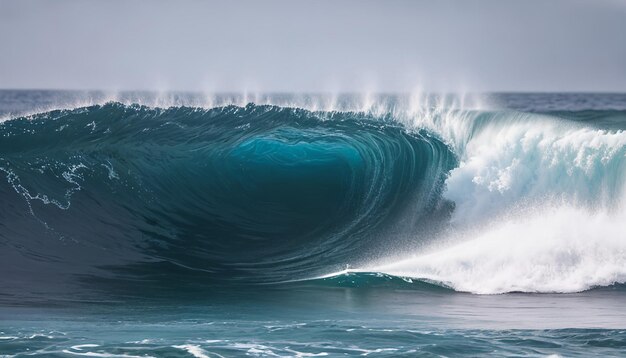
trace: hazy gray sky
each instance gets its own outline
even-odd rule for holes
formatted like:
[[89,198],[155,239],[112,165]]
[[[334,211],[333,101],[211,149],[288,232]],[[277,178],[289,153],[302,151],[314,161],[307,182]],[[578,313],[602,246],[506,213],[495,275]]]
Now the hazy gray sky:
[[56,1],[0,0],[0,88],[152,89],[157,90],[260,91],[408,91],[420,86],[424,90],[509,91],[626,91],[626,0],[414,1],[323,1],[274,0],[264,1],[124,1],[62,0]]

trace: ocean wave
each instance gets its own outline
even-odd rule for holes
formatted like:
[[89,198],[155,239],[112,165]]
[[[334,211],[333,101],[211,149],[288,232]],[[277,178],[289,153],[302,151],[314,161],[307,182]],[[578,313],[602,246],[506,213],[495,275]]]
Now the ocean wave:
[[[528,292],[573,292],[626,281],[625,201],[626,137],[619,111],[610,111],[606,124],[595,120],[604,114],[586,111],[567,121],[568,113],[534,114],[503,110],[469,110],[440,104],[414,107],[374,100],[348,110],[314,110],[266,105],[155,108],[114,102],[65,110],[56,110],[8,120],[0,124],[0,167],[7,184],[0,185],[3,245],[3,264],[21,276],[48,280],[47,275],[94,277],[110,281],[128,279],[168,286],[183,281],[232,284],[275,283],[318,277],[349,264],[363,271],[439,284],[458,290],[477,293]],[[359,275],[358,281],[369,286],[368,276]],[[326,283],[346,284],[345,280],[327,279]]]
[[[2,123],[0,130],[4,136],[0,149],[0,168],[9,184],[1,189],[10,206],[4,213],[11,219],[29,212],[32,220],[6,220],[13,235],[11,243],[23,256],[84,265],[121,267],[149,272],[168,263],[183,269],[206,273],[208,280],[276,281],[317,270],[324,265],[339,264],[364,254],[376,231],[399,224],[403,220],[417,220],[440,206],[440,192],[446,173],[457,161],[444,143],[424,131],[408,131],[398,123],[353,113],[321,113],[269,106],[223,107],[207,110],[187,107],[159,109],[113,103],[101,106],[56,111]],[[66,243],[58,247],[48,238],[43,252],[39,228]],[[103,250],[116,254],[102,256]]]

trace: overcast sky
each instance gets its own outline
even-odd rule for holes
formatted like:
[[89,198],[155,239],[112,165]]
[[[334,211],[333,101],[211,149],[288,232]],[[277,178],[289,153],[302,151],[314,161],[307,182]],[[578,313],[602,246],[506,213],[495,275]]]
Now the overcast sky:
[[417,87],[427,91],[626,91],[626,0],[468,1],[323,1],[276,0],[264,1],[186,1],[0,0],[0,88],[127,89],[231,91],[411,91]]

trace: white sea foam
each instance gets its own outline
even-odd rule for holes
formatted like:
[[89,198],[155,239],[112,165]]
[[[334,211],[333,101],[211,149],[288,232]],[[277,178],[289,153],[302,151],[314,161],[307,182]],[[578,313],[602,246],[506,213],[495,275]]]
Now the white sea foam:
[[75,345],[71,347],[71,349],[76,350],[82,350],[85,348],[92,348],[100,346],[97,344],[82,344],[80,345]]
[[482,220],[492,220],[493,216],[530,203],[535,206],[542,202],[565,202],[569,205],[600,210],[616,211],[623,208],[626,180],[626,132],[601,130],[570,125],[553,119],[541,117],[535,118],[526,115],[526,120],[499,121],[491,122],[472,135],[464,145],[464,151],[460,153],[461,161],[460,166],[452,171],[446,183],[447,191],[445,195],[456,203],[455,220],[462,224],[476,223]]
[[[210,358],[210,355],[203,349],[200,346],[191,344],[187,344],[183,345],[179,345],[173,346],[175,348],[184,350],[193,356],[197,358]],[[221,355],[215,354],[213,355],[217,357],[222,357]]]
[[570,207],[555,207],[537,212],[532,215],[504,220],[476,233],[468,240],[421,255],[369,269],[393,275],[438,281],[446,284],[459,291],[488,294],[517,291],[526,292],[578,292],[594,287],[626,282],[626,260],[625,215],[614,216],[603,213],[594,213]]

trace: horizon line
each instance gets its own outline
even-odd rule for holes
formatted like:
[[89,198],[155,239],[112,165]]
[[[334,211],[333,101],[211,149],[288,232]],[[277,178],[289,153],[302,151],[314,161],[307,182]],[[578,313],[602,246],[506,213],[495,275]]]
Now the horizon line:
[[53,92],[81,92],[86,93],[90,92],[113,93],[156,93],[201,94],[226,95],[257,94],[264,95],[363,95],[367,94],[372,95],[410,95],[416,93],[421,93],[434,95],[449,94],[462,94],[479,95],[502,94],[626,94],[626,90],[622,91],[570,90],[502,90],[480,91],[445,91],[441,90],[433,91],[421,90],[417,91],[356,91],[352,90],[338,91],[328,91],[314,90],[308,91],[296,90],[292,91],[272,90],[265,91],[235,90],[225,90],[221,91],[201,90],[197,89],[191,90],[173,89],[169,90],[151,89],[109,89],[47,88],[43,87],[21,88],[0,87],[0,91],[6,92],[10,91],[15,92],[22,91],[26,92],[30,91]]

